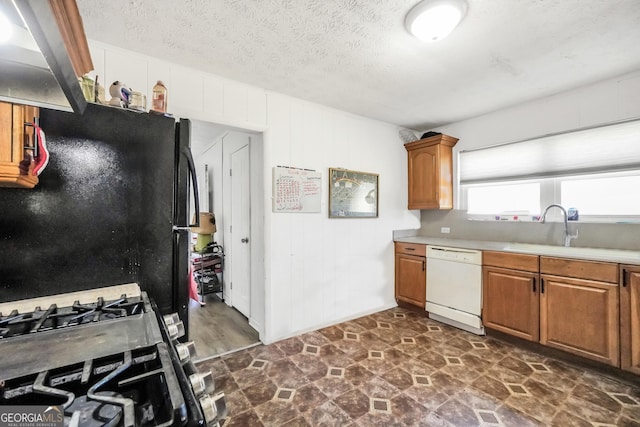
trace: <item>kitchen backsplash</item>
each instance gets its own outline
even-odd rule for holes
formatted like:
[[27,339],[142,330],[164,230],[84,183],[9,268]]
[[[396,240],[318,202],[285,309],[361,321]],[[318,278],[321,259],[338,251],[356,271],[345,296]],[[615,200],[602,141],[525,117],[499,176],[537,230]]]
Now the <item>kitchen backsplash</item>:
[[[543,224],[534,222],[496,221],[488,221],[468,220],[466,211],[457,210],[445,211],[432,211],[422,210],[421,215],[421,227],[417,234],[424,236],[459,239],[497,241],[558,245],[564,245],[564,226],[562,222],[547,222]],[[571,240],[571,247],[591,247],[634,250],[640,250],[640,224],[592,223],[570,221],[569,226],[570,233],[575,234],[576,226],[579,231],[579,238]],[[450,234],[441,233],[442,226],[450,228]]]

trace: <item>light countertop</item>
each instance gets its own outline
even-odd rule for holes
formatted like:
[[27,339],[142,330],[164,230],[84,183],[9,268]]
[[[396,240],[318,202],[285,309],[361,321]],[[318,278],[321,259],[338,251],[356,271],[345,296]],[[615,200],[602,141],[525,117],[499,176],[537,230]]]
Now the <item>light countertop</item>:
[[455,239],[421,236],[414,236],[412,237],[398,237],[393,240],[399,242],[451,247],[467,249],[498,251],[529,254],[567,258],[640,265],[640,251],[597,248],[569,247],[549,245],[505,242]]

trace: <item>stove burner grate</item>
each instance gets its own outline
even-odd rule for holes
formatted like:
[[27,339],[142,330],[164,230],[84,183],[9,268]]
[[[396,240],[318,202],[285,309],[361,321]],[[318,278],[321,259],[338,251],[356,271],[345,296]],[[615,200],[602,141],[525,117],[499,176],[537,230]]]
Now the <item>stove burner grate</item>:
[[144,302],[140,297],[129,297],[122,295],[119,299],[107,301],[100,297],[95,302],[82,304],[78,301],[74,302],[72,306],[59,308],[56,304],[52,304],[45,310],[37,306],[33,312],[23,313],[14,310],[6,317],[0,313],[0,338],[5,338],[29,334],[95,322],[106,321],[113,319],[140,314],[145,311]]

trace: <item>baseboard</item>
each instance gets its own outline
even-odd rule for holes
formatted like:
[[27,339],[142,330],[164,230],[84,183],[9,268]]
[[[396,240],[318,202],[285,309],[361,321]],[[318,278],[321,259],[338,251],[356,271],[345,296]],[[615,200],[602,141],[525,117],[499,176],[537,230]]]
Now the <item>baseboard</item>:
[[290,334],[272,338],[266,338],[262,342],[266,345],[279,341],[300,335],[305,333],[314,331],[355,319],[372,314],[390,309],[398,306],[395,302],[367,310],[327,322],[311,327],[295,331]]

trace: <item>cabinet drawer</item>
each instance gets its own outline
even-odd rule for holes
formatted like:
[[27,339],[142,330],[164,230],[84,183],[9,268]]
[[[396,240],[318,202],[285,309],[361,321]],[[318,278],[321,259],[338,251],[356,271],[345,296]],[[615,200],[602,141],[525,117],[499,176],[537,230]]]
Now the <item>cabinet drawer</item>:
[[417,244],[409,243],[395,242],[395,253],[414,255],[419,256],[426,256],[426,244]]
[[483,251],[483,265],[499,267],[516,270],[532,272],[538,272],[539,268],[539,256],[535,255],[502,252],[490,251]]
[[619,273],[618,264],[602,262],[578,260],[540,256],[540,273],[547,274],[606,282],[615,283],[619,283]]

